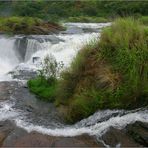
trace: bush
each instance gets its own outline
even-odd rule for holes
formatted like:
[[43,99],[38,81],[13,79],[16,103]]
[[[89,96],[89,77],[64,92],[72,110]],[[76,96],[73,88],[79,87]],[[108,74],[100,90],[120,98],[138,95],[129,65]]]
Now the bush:
[[109,109],[118,108],[131,109],[143,106],[148,105],[148,84],[147,86],[148,78],[148,32],[146,27],[138,21],[131,18],[125,19],[119,19],[114,22],[111,27],[105,28],[101,35],[100,41],[88,46],[80,51],[77,56],[72,63],[71,67],[66,71],[62,77],[59,92],[58,100],[59,104],[64,104],[68,106],[68,110],[66,118],[71,122],[75,122],[92,114],[98,109],[102,109],[111,108]]
[[144,25],[148,25],[148,16],[143,16],[139,18],[139,22],[140,20]]
[[29,17],[7,17],[3,18],[0,18],[0,30],[6,32],[11,32],[16,34],[19,33],[29,33],[29,32],[32,28],[33,26],[38,25],[42,23],[42,20],[40,19]]
[[31,92],[35,93],[39,98],[43,100],[50,101],[50,102],[54,100],[56,95],[57,81],[58,74],[61,69],[62,69],[63,65],[61,62],[59,64],[56,60],[53,55],[47,55],[41,63],[41,69],[39,70],[39,74],[37,78],[33,79],[28,81],[28,86]]
[[37,95],[37,97],[41,99],[42,100],[52,102],[54,101],[55,97],[56,93],[55,95],[55,90],[57,85],[57,81],[54,79],[49,79],[48,81],[42,77],[38,77],[34,79],[28,81],[28,86],[31,92]]
[[1,17],[0,20],[0,31],[5,33],[22,34],[41,34],[46,35],[44,34],[49,34],[49,32],[53,33],[58,31],[63,30],[63,27],[59,25],[58,24],[53,22],[54,21],[52,18],[52,22],[46,21],[44,21],[38,18],[34,17]]

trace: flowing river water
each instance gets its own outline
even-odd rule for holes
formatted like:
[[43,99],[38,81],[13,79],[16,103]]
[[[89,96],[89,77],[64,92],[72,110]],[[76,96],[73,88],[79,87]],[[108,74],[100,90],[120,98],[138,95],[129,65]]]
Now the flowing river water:
[[[58,114],[56,110],[53,105],[43,102],[35,98],[35,96],[29,93],[28,89],[26,87],[26,75],[36,71],[38,67],[38,61],[42,60],[48,53],[54,55],[57,61],[62,61],[67,68],[79,50],[83,46],[87,43],[95,40],[99,38],[102,28],[110,25],[110,23],[98,24],[88,23],[90,24],[80,23],[68,23],[64,25],[67,26],[67,31],[64,31],[57,35],[35,35],[25,36],[19,35],[11,37],[0,35],[0,89],[0,110],[0,121],[10,121],[14,123],[16,127],[23,129],[29,133],[35,131],[42,134],[53,136],[70,137],[82,135],[87,134],[91,136],[95,136],[97,140],[102,142],[104,146],[109,146],[104,143],[105,142],[100,140],[102,135],[103,135],[112,127],[116,129],[124,129],[128,124],[132,124],[137,121],[148,123],[148,110],[145,108],[130,111],[122,110],[106,110],[98,111],[89,117],[78,122],[73,125],[68,125],[64,123],[62,119]],[[16,76],[12,78],[12,72]],[[32,62],[34,58],[36,61]],[[6,97],[8,99],[3,99]]]

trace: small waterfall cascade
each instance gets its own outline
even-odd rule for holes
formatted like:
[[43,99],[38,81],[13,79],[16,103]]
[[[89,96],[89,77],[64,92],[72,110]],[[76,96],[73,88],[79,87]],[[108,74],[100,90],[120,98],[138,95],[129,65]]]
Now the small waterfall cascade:
[[34,54],[38,51],[41,51],[42,53],[42,51],[47,49],[49,46],[50,48],[51,42],[47,41],[43,38],[40,38],[40,40],[36,39],[32,39],[28,38],[27,41],[26,54],[25,52],[24,62],[26,62],[30,60],[33,54]]
[[16,53],[14,49],[14,47],[15,39],[13,38],[8,38],[4,36],[1,36],[0,39],[0,77],[5,74],[9,72],[11,70],[18,64],[19,64],[19,61]]

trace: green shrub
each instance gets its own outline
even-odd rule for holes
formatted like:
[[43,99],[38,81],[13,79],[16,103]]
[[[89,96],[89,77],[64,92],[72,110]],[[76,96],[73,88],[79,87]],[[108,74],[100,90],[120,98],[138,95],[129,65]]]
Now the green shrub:
[[138,21],[131,18],[127,18],[125,19],[119,19],[114,22],[111,27],[108,27],[103,30],[100,40],[93,44],[82,49],[78,54],[72,63],[71,67],[65,72],[60,83],[60,87],[58,94],[60,94],[57,99],[60,104],[67,102],[68,110],[66,118],[71,122],[74,122],[90,115],[98,109],[115,108],[133,109],[134,108],[148,105],[148,84],[147,86],[148,78],[148,32],[146,27]]
[[59,72],[62,68],[63,67],[63,63],[61,62],[58,63],[53,55],[47,55],[41,63],[40,68],[38,71],[39,72],[37,78],[29,80],[28,82],[28,86],[31,92],[32,92],[37,95],[40,99],[47,101],[51,101],[50,102],[55,100],[57,84],[58,84],[57,79]]
[[8,33],[11,32],[15,34],[20,33],[29,33],[33,26],[36,26],[42,23],[42,20],[37,18],[27,17],[17,17],[13,16],[15,17],[1,17],[0,20],[0,30]]
[[139,22],[140,20],[144,25],[148,25],[148,16],[143,16],[139,18]]
[[34,79],[28,81],[28,86],[31,92],[32,92],[38,96],[36,97],[38,97],[43,100],[53,102],[55,98],[55,94],[56,96],[55,92],[57,84],[57,81],[54,79],[49,79],[48,81],[42,77],[38,77]]

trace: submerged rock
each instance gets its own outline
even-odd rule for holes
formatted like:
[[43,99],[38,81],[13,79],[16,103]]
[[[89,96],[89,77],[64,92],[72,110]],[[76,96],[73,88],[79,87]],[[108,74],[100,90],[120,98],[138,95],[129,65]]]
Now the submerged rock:
[[35,67],[28,67],[28,65],[26,65],[22,63],[23,64],[21,64],[14,69],[13,71],[9,72],[9,75],[10,73],[13,79],[26,80],[32,79],[36,77],[37,75],[37,70],[33,68]]
[[78,27],[73,26],[69,27],[66,31],[61,32],[64,34],[79,34],[84,33],[83,29]]
[[145,123],[137,121],[138,122],[136,122],[133,124],[128,125],[127,127],[127,131],[130,136],[132,136],[133,139],[137,142],[144,146],[148,147],[148,123]]

